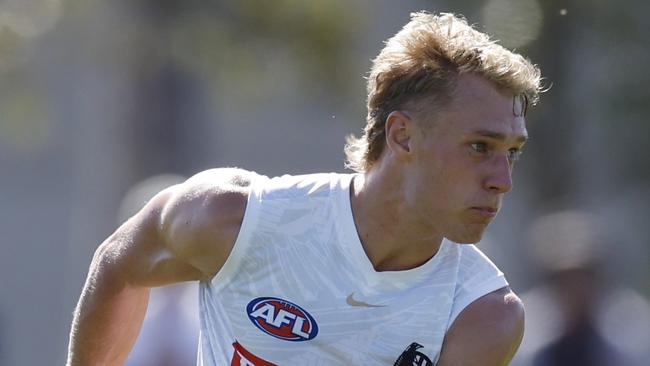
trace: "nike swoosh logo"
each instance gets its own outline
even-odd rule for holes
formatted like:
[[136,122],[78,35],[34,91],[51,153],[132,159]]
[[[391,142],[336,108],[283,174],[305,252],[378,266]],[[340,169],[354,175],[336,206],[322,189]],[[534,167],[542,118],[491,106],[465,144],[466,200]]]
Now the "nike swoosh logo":
[[353,291],[346,299],[346,303],[351,306],[358,307],[368,307],[373,308],[382,307],[386,307],[386,305],[376,305],[370,304],[360,301],[355,300],[353,296],[354,296],[354,292]]

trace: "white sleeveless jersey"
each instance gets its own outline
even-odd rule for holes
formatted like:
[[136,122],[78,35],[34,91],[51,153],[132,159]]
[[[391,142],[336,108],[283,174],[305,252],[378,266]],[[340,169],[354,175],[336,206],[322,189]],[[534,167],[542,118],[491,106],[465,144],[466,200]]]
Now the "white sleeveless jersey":
[[445,333],[461,310],[477,298],[507,285],[505,278],[495,265],[473,245],[460,245],[444,240],[437,254],[424,264],[411,270],[376,272],[365,253],[354,224],[350,202],[350,185],[353,175],[331,174],[273,177],[256,176],[253,180],[241,229],[231,253],[221,270],[209,281],[200,284],[200,317],[201,329],[198,364],[206,366],[223,365],[247,366],[274,365],[288,366],[357,365],[395,365],[400,356],[404,365],[434,365],[438,358]]

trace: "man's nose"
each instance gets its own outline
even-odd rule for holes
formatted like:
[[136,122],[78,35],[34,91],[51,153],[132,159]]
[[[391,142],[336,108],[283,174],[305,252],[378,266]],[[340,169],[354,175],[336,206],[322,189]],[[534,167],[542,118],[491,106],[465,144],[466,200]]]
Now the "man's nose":
[[512,178],[512,167],[511,163],[506,155],[499,154],[493,157],[485,182],[485,188],[500,193],[506,193],[510,191],[513,185]]

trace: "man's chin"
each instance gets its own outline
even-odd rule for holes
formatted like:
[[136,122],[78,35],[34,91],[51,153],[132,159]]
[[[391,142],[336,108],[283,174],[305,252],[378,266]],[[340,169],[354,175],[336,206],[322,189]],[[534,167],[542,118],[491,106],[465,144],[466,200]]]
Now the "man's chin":
[[482,238],[484,230],[474,231],[473,232],[467,231],[460,233],[455,233],[445,237],[454,243],[461,244],[475,244],[479,242]]

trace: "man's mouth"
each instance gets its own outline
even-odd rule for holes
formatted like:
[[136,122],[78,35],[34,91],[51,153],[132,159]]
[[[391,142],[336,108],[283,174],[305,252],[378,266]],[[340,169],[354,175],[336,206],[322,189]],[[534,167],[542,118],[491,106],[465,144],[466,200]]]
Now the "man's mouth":
[[489,217],[494,217],[496,216],[498,212],[498,208],[491,206],[475,206],[477,207],[472,207],[472,211],[473,210],[481,215]]

